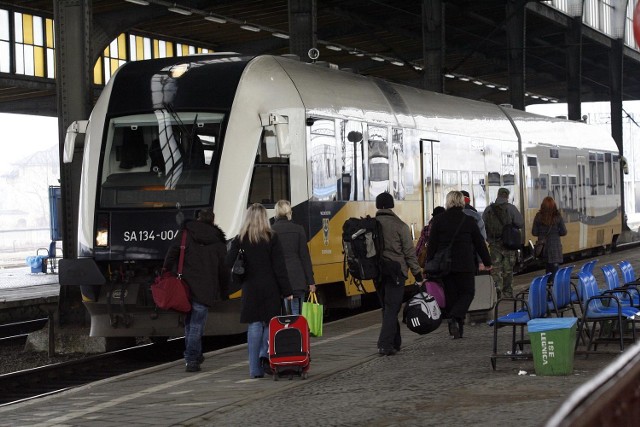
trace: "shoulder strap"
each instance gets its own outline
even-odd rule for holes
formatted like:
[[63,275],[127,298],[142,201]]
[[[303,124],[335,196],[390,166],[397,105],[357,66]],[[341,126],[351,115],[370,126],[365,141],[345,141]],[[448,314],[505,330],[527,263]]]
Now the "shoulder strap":
[[[505,224],[502,220],[501,216],[494,210],[497,209],[503,209],[496,204],[497,203],[492,203],[492,207],[493,213],[498,221],[503,228]],[[507,213],[508,215],[508,212]]]
[[186,245],[187,230],[185,229],[184,228],[181,241],[180,252],[179,260],[178,264],[178,268],[177,272],[179,278],[182,274],[183,265],[184,261],[184,256]]
[[467,215],[463,213],[463,217],[461,222],[459,224],[454,234],[453,235],[450,243],[449,246],[452,246],[455,239],[461,227],[466,219]]

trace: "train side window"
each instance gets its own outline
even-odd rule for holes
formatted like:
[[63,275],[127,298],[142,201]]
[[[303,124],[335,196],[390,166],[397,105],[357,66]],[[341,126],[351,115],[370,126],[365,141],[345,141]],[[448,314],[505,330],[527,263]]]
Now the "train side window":
[[611,175],[612,183],[612,190],[613,194],[620,194],[620,187],[619,182],[621,174],[620,173],[620,155],[612,155],[612,160],[611,165],[612,171]]
[[389,171],[389,148],[388,131],[386,127],[372,126],[368,127],[367,155],[369,190],[367,200],[374,200],[379,194],[389,191],[390,180]]
[[364,185],[365,181],[364,176],[364,143],[365,125],[361,122],[350,120],[345,122],[340,121],[337,127],[339,134],[336,140],[340,141],[339,146],[338,168],[341,172],[338,182],[338,189],[337,200],[341,200],[345,201],[352,200],[364,200],[365,189]]
[[289,159],[282,157],[268,157],[265,132],[263,132],[258,150],[256,156],[254,167],[249,190],[249,204],[260,203],[269,208],[273,207],[278,200],[283,199],[290,200],[290,184]]
[[349,193],[349,190],[342,190],[343,185],[349,185],[349,179],[343,179],[342,184],[338,177],[337,162],[336,123],[331,119],[319,119],[315,118],[310,126],[308,137],[309,143],[309,153],[311,164],[312,200],[335,200],[341,192]]

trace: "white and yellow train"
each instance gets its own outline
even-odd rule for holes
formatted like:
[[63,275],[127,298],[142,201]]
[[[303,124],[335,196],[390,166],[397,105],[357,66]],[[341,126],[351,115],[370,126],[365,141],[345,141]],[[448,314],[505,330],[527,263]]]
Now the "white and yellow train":
[[[526,257],[532,221],[544,197],[551,194],[560,206],[569,232],[562,240],[566,253],[576,253],[612,245],[622,229],[621,184],[621,157],[613,139],[602,130],[580,123],[540,116],[505,107],[434,93],[287,57],[267,56],[248,57],[225,53],[126,63],[119,69],[102,92],[88,121],[71,125],[65,148],[65,161],[72,161],[74,134],[86,132],[80,184],[78,258],[64,260],[60,266],[60,285],[81,285],[84,303],[90,314],[92,336],[176,336],[183,333],[179,314],[155,309],[149,288],[182,217],[191,217],[202,207],[213,206],[217,224],[231,237],[238,233],[247,205],[258,201],[270,210],[279,198],[292,201],[294,221],[305,226],[320,296],[326,306],[358,306],[362,293],[343,276],[342,224],[348,217],[375,214],[375,196],[387,190],[396,198],[396,212],[411,228],[416,240],[435,206],[441,205],[450,190],[467,190],[479,212],[495,199],[499,186],[511,189],[511,199],[527,220],[522,252]],[[206,333],[212,335],[235,333],[245,329],[238,322],[239,297],[234,293],[232,300],[212,306]]]

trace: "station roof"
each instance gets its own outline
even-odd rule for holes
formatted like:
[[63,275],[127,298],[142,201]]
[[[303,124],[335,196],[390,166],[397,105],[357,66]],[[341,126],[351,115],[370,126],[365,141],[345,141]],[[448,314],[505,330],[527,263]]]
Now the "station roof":
[[[218,51],[231,51],[246,54],[290,54],[289,40],[272,36],[272,32],[289,33],[289,0],[179,0],[175,4],[194,13],[188,16],[167,10],[174,2],[151,0],[148,6],[133,4],[124,0],[92,0],[94,34],[100,32],[102,37],[94,37],[93,46],[97,56],[106,46],[97,46],[97,40],[108,42],[122,32],[178,41]],[[421,87],[423,69],[422,0],[316,0],[319,61],[324,61],[365,74],[416,87]],[[444,10],[444,73],[455,75],[459,78],[445,78],[445,93],[500,104],[509,103],[509,92],[497,89],[508,84],[507,13],[504,0],[447,0],[442,2]],[[566,103],[567,87],[567,49],[565,34],[571,18],[539,1],[529,1],[526,6],[525,91]],[[582,37],[582,102],[608,101],[610,76],[609,55],[611,40],[600,32],[585,26]],[[50,80],[0,74],[0,112],[21,110],[55,115],[55,86]],[[625,46],[623,69],[623,100],[640,100],[640,53]],[[53,18],[53,0],[0,0],[0,6]],[[203,19],[208,13],[228,19],[226,23],[211,22]],[[258,32],[248,31],[239,27],[243,22],[263,28]],[[525,104],[540,103],[540,98],[526,97]],[[327,45],[342,47],[339,51],[328,49]],[[373,61],[372,56],[384,58],[384,62]],[[459,76],[469,76],[470,81],[460,80]],[[392,60],[404,64],[394,66]],[[474,78],[483,84],[473,83]]]

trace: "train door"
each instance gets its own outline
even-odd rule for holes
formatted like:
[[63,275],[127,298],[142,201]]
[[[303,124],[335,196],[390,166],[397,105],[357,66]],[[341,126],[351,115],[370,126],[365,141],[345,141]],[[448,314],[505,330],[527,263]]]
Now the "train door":
[[439,183],[440,169],[439,165],[440,145],[440,141],[422,139],[420,140],[421,160],[423,190],[423,218],[425,226],[431,217],[432,210],[438,205],[436,201],[441,200],[442,196]]
[[[580,216],[586,215],[586,198],[587,184],[586,167],[586,157],[578,155],[577,158],[577,168],[578,172],[577,181],[577,205]],[[579,221],[580,227],[578,245],[579,243],[579,248],[584,248],[587,244],[587,227],[583,221]]]

